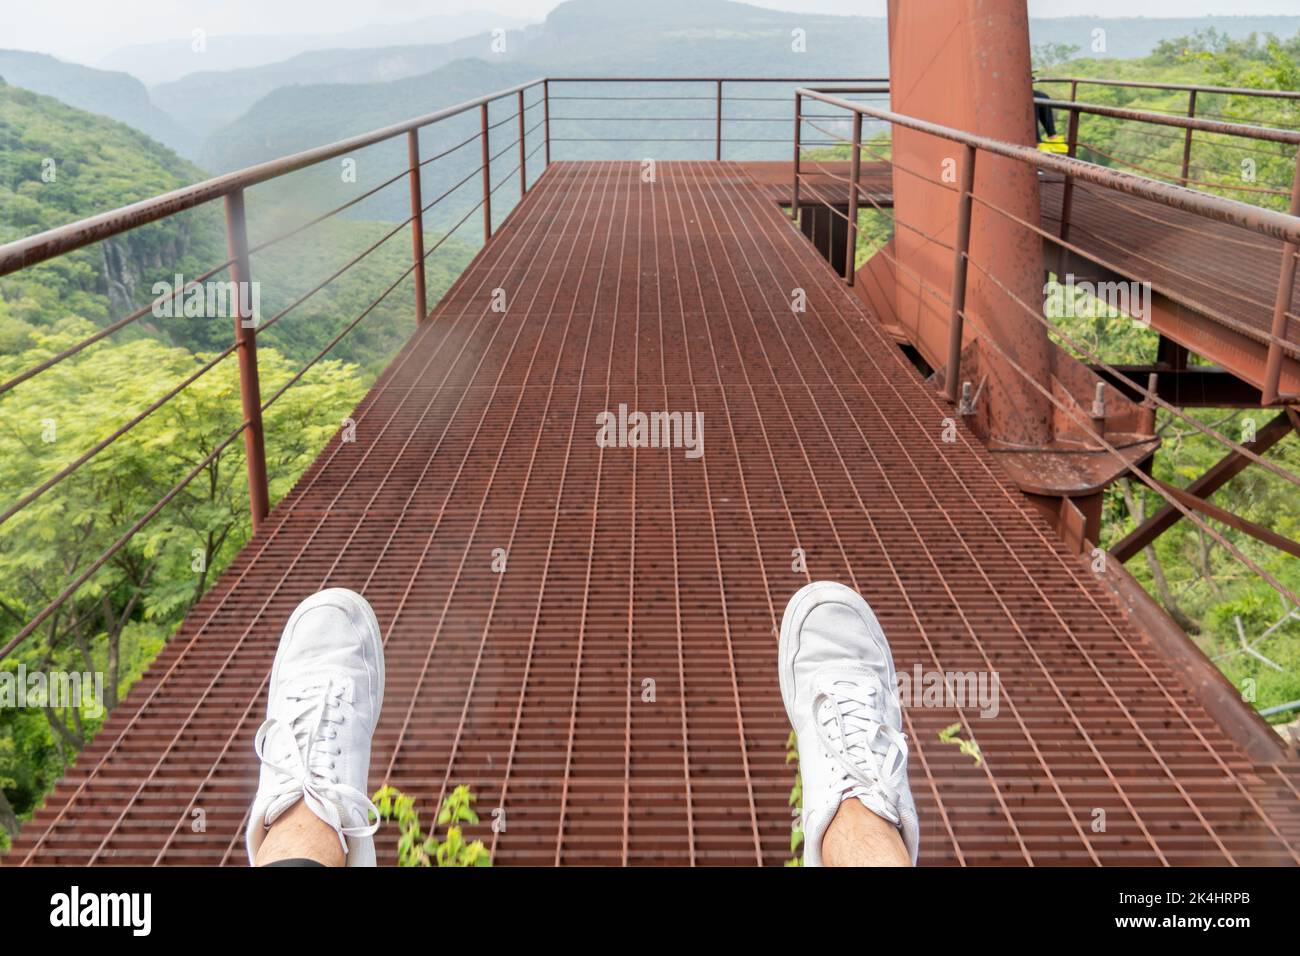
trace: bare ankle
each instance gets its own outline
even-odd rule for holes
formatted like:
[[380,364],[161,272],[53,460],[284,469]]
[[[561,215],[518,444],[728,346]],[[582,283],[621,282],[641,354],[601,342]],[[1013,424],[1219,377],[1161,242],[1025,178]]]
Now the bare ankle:
[[898,827],[870,810],[858,799],[850,798],[841,802],[834,817],[824,833],[821,851],[822,861],[827,867],[872,866],[911,866],[911,860]]
[[255,867],[289,859],[308,859],[329,867],[342,867],[346,859],[339,837],[335,830],[313,813],[304,801],[300,800],[279,816],[269,829],[256,855]]

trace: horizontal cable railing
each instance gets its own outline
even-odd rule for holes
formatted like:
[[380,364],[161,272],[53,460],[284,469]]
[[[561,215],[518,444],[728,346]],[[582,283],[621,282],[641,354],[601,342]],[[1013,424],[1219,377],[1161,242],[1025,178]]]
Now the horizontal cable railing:
[[[622,145],[642,144],[662,149],[665,144],[674,144],[684,152],[681,158],[706,159],[711,145],[714,160],[784,155],[789,137],[766,135],[768,128],[788,129],[788,96],[766,95],[742,95],[743,88],[797,87],[809,84],[835,84],[844,96],[855,92],[860,84],[875,84],[870,92],[887,93],[885,78],[696,77],[549,77],[549,98],[558,104],[548,118],[556,125],[549,140],[554,143]],[[697,110],[682,109],[674,113],[645,114],[646,104],[697,105]],[[635,103],[641,110],[634,115],[614,108],[613,104]],[[647,92],[610,93],[609,88],[648,87]],[[782,104],[782,108],[765,110],[760,104]],[[665,128],[647,130],[645,124],[659,124]],[[681,87],[659,92],[662,87]],[[599,112],[583,112],[585,107]]]
[[[887,88],[849,85],[884,82],[876,79],[742,77],[606,78],[540,78],[399,123],[228,173],[108,212],[0,245],[0,277],[29,269],[81,249],[221,200],[225,208],[226,258],[203,273],[32,365],[0,379],[0,400],[40,376],[224,274],[234,291],[234,341],[210,354],[106,434],[93,436],[88,446],[16,492],[13,501],[0,503],[0,529],[59,487],[233,356],[237,360],[241,410],[239,420],[145,511],[114,530],[106,547],[72,569],[0,646],[2,659],[62,610],[95,575],[243,436],[251,527],[256,535],[271,510],[263,414],[409,279],[413,279],[417,322],[429,317],[425,263],[475,216],[481,217],[483,241],[490,240],[497,222],[492,205],[506,187],[522,201],[541,170],[552,161],[552,143],[589,141],[587,137],[554,135],[552,123],[647,122],[656,118],[608,111],[613,103],[678,101],[709,103],[708,115],[681,117],[681,121],[711,125],[713,135],[688,138],[711,147],[716,160],[730,143],[789,143],[789,139],[727,135],[738,128],[777,124],[788,131],[788,105],[777,117],[746,113],[772,103],[788,104],[789,96],[741,95],[772,87],[830,83],[845,96],[864,89],[882,95]],[[322,275],[310,279],[267,318],[252,314],[240,290],[252,282],[250,257],[279,247],[404,181],[409,185],[409,212]],[[408,266],[362,307],[267,398],[261,395],[257,340],[409,228],[413,250]],[[341,203],[250,242],[244,196],[253,188],[381,144],[404,140],[408,149],[401,168]],[[705,84],[708,95],[610,96],[635,84]],[[434,154],[421,157],[420,131],[454,121],[477,126],[443,142]],[[437,196],[425,201],[423,176],[442,159],[460,163],[456,171],[442,175]],[[454,202],[460,207],[445,213],[440,236],[430,244],[424,240],[425,218]],[[570,111],[591,100],[604,112],[594,117],[555,115],[552,99]],[[606,143],[667,141],[604,136],[591,138]],[[589,95],[583,84],[607,84],[600,95]]]
[[[966,300],[969,266],[1001,292],[1012,308],[1025,312],[1054,336],[1140,396],[1153,421],[1157,408],[1289,484],[1300,486],[1300,477],[1165,400],[1157,393],[1155,380],[1139,383],[1046,316],[1041,304],[1029,303],[996,274],[996,266],[970,257],[969,246],[973,206],[978,206],[1053,244],[1106,267],[1109,263],[1039,224],[1030,222],[975,191],[976,158],[981,152],[1020,162],[1042,173],[1060,174],[1067,186],[1075,180],[1106,189],[1117,202],[1128,195],[1282,242],[1276,303],[1259,303],[1275,309],[1274,329],[1267,337],[1269,358],[1263,405],[1294,397],[1277,395],[1282,355],[1300,356],[1300,344],[1285,338],[1297,261],[1300,255],[1300,183],[1291,189],[1291,213],[1283,213],[1028,147],[972,134],[812,89],[801,89],[796,95],[796,127],[790,214],[798,218],[803,194],[847,221],[844,281],[854,284],[861,200],[894,219],[894,227],[908,229],[953,255],[952,288],[943,291],[887,245],[875,250],[897,274],[906,278],[947,312],[949,338],[943,380],[947,400],[965,408],[968,385],[960,376],[964,345],[978,340],[1094,442],[1094,450],[1112,456],[1133,479],[1153,491],[1175,515],[1182,515],[1294,607],[1300,600],[1290,587],[1239,548],[1205,518],[1211,518],[1291,555],[1300,556],[1300,544],[1228,513],[1193,494],[1158,479],[1109,440],[1079,404],[1065,401],[1031,374],[989,331],[985,316],[973,313]],[[860,183],[860,168],[863,155],[953,194],[956,211],[952,242],[899,220]],[[863,137],[864,120],[916,131],[961,145],[960,180],[955,185],[893,160],[891,144]],[[843,181],[848,188],[848,209],[824,194],[810,173],[828,174],[823,163],[803,156],[806,146],[798,132],[811,123],[803,102],[839,109],[850,133],[842,134],[817,124],[820,134],[835,136],[850,153],[850,173]],[[1244,133],[1272,143],[1300,144],[1300,134],[1276,130],[1249,130]],[[1052,106],[1107,113],[1111,108],[1050,101]],[[1261,249],[1279,249],[1256,239]]]
[[[1294,141],[1285,137],[1300,126],[1300,91],[1074,77],[1042,77],[1034,80],[1035,86],[1068,87],[1068,103],[1079,102],[1081,89],[1086,101],[1104,93],[1119,101],[1112,104],[1089,102],[1080,105],[1086,113],[1124,123],[1135,121],[1145,124],[1140,131],[1128,129],[1130,145],[1152,145],[1157,148],[1139,154],[1091,141],[1100,127],[1090,126],[1079,139],[1076,114],[1071,114],[1070,155],[1075,155],[1075,146],[1103,162],[1143,172],[1153,177],[1214,190],[1227,190],[1243,198],[1284,208],[1294,170]],[[1223,149],[1242,156],[1239,167],[1215,165],[1224,161]],[[1159,134],[1149,126],[1159,124],[1182,128],[1182,134]],[[1185,108],[1172,109],[1166,104],[1185,95]],[[1050,103],[1056,109],[1067,109],[1065,95]],[[1272,182],[1256,183],[1256,176],[1273,176]],[[1265,131],[1281,132],[1283,138],[1271,139]],[[1260,146],[1242,143],[1241,138],[1261,141]],[[1207,120],[1221,121],[1221,126],[1201,125]],[[1281,148],[1267,148],[1267,142],[1281,144]]]
[[[263,415],[405,281],[414,275],[417,322],[428,317],[425,262],[477,212],[482,216],[484,241],[493,234],[492,197],[518,173],[517,188],[521,199],[529,190],[529,160],[544,148],[548,151],[545,80],[538,79],[384,128],[237,171],[0,246],[0,277],[30,268],[85,247],[221,199],[224,203],[228,257],[223,262],[0,383],[0,398],[127,327],[137,323],[225,272],[231,281],[235,337],[135,414],[2,508],[0,527],[49,493],[233,355],[237,358],[242,413],[238,425],[215,441],[215,446],[93,558],[80,562],[58,589],[0,647],[2,659],[62,609],[76,593],[243,435],[252,528],[255,534],[270,511]],[[383,233],[266,319],[253,315],[242,289],[252,282],[249,265],[251,255],[273,248],[354,207],[406,179],[410,194],[410,214],[386,227]],[[265,400],[261,399],[256,339],[409,227],[413,236],[410,264]],[[401,170],[344,202],[255,244],[249,242],[244,197],[249,188],[401,137],[406,139],[406,162]],[[478,142],[481,156],[471,170],[427,203],[422,200],[422,173],[433,164]],[[477,178],[482,180],[481,196],[428,248],[423,237],[424,217]],[[420,157],[419,132],[429,126],[478,112],[478,131],[425,158]],[[493,132],[515,123],[518,135],[503,148],[493,152],[489,145]],[[493,184],[493,163],[516,150],[518,161],[505,177]],[[514,107],[504,118],[489,122],[489,107],[503,103]],[[541,107],[543,117],[526,126],[528,113]],[[529,104],[525,94],[541,91]]]

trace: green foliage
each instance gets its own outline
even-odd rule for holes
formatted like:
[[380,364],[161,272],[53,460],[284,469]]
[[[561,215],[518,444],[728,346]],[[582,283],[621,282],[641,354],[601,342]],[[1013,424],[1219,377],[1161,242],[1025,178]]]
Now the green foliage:
[[[1284,40],[1270,34],[1234,39],[1212,28],[1186,37],[1161,41],[1149,56],[1127,60],[1079,58],[1052,70],[1060,75],[1271,90],[1293,90],[1300,87],[1300,34]],[[1296,149],[1283,144],[1247,140],[1199,131],[1193,134],[1189,177],[1199,190],[1279,210],[1286,210]],[[1080,158],[1175,183],[1180,178],[1185,137],[1183,130],[1116,121],[1112,118],[1083,114],[1079,125]],[[1293,129],[1300,120],[1300,104],[1261,97],[1201,92],[1196,99],[1196,116],[1209,119]],[[1179,115],[1187,112],[1189,96],[1185,91],[1079,85],[1078,97],[1089,102]],[[1054,84],[1041,87],[1059,98],[1069,97],[1069,86]]]
[[[12,637],[193,471],[194,477],[2,662],[0,669],[103,674],[104,706],[6,708],[0,712],[0,820],[25,820],[153,659],[188,611],[248,538],[247,480],[242,437],[223,445],[242,421],[236,361],[230,355],[7,521],[0,536],[0,645]],[[393,284],[410,267],[409,229],[353,219],[330,219],[252,255],[252,278],[260,287],[263,320],[295,308],[258,335],[262,397],[267,400],[359,318],[355,327],[266,410],[264,427],[272,501],[285,496],[415,325],[412,278]],[[33,493],[195,373],[233,340],[230,318],[165,318],[155,312],[0,396],[0,512]],[[36,365],[152,300],[156,281],[191,280],[227,258],[220,204],[209,204],[0,279],[0,382]],[[0,83],[0,243],[206,179],[206,174],[128,127]],[[329,208],[302,208],[285,191],[271,183],[247,196],[252,246],[291,232]],[[430,303],[435,302],[473,255],[473,246],[455,236],[426,261]],[[317,292],[312,289],[373,245],[366,257]]]
[[1034,45],[1031,49],[1031,59],[1032,67],[1036,70],[1046,69],[1060,65],[1074,58],[1080,50],[1079,45],[1059,42],[1046,42]]
[[[125,534],[158,501],[197,468],[197,475],[3,662],[0,669],[102,674],[104,709],[111,710],[143,672],[190,608],[250,535],[244,447],[238,438],[205,463],[242,421],[237,367],[230,356],[5,522],[0,541],[0,643],[4,643]],[[0,500],[6,508],[40,487],[197,370],[207,358],[148,338],[123,342],[101,341],[0,396]],[[310,370],[265,412],[264,420],[272,500],[283,498],[365,390],[354,366],[327,359]],[[98,728],[105,715],[95,707],[0,709],[0,785],[17,814],[26,817]],[[0,358],[0,380],[58,353],[94,329],[86,320],[67,318],[51,328],[31,328],[29,348]],[[259,353],[264,398],[274,394],[298,369],[272,348]]]
[[939,731],[938,738],[941,743],[952,743],[958,745],[961,753],[972,758],[976,766],[982,765],[983,759],[978,743],[973,740],[966,740],[957,735],[961,729],[960,723],[954,723]]
[[468,786],[456,786],[444,800],[437,818],[437,827],[446,827],[446,837],[439,842],[435,830],[426,836],[421,829],[413,798],[393,787],[385,785],[373,796],[381,820],[396,820],[399,829],[398,852],[399,867],[484,867],[492,865],[490,854],[481,840],[465,841],[461,824],[477,825],[481,821],[473,808],[475,797]]

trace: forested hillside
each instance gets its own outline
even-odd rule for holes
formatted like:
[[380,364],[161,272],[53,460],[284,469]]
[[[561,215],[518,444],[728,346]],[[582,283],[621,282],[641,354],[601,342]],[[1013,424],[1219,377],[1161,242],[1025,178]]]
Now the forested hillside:
[[[243,443],[228,439],[242,420],[236,362],[227,356],[151,415],[131,424],[155,402],[207,366],[234,337],[230,316],[172,317],[153,309],[134,323],[0,395],[0,510],[24,499],[30,504],[0,523],[0,646],[189,476],[190,480],[41,627],[0,662],[0,668],[20,679],[51,673],[103,673],[103,695],[71,706],[0,707],[0,847],[38,803],[174,631],[188,609],[237,552],[250,533]],[[258,337],[263,400],[302,374],[266,412],[265,428],[272,501],[287,493],[413,328],[416,320],[411,279],[393,285],[410,266],[410,228],[365,220],[366,201],[353,205],[350,216],[301,226],[362,191],[332,168],[342,193],[307,202],[269,182],[247,196],[252,246],[252,277],[259,287],[262,319],[276,322]],[[0,86],[0,241],[9,241],[201,180],[206,174],[135,130],[13,86]],[[224,225],[219,201],[0,279],[0,382],[45,361],[154,299],[154,282],[192,279],[226,259]],[[476,248],[455,235],[427,260],[430,302],[436,301]],[[313,293],[338,268],[373,247],[355,266]],[[322,360],[309,364],[355,321],[356,325]],[[102,452],[79,466],[81,455],[107,440]]]

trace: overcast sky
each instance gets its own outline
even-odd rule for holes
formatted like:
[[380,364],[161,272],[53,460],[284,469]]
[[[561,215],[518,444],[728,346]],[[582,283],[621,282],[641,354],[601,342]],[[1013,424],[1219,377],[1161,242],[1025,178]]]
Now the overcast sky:
[[[0,47],[35,50],[92,63],[111,50],[131,42],[147,42],[188,36],[195,27],[212,33],[334,33],[369,24],[399,22],[438,13],[481,8],[515,16],[541,19],[559,0],[370,0],[364,4],[351,0],[81,0],[1,0],[4,23],[0,28]],[[1146,16],[1150,17],[1300,13],[1298,0],[1029,0],[1031,16]],[[749,0],[758,5],[780,9],[845,14],[884,15],[885,0]]]

